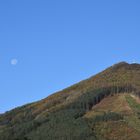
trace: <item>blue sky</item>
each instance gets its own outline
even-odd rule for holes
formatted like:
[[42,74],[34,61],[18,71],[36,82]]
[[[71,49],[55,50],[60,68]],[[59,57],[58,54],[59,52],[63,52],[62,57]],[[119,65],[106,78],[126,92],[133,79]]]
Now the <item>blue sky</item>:
[[4,112],[18,106],[44,98],[53,93],[64,88],[91,76],[101,71],[111,65],[120,61],[124,61],[131,62],[135,61],[139,64],[140,60],[140,0],[69,0],[26,0],[22,1],[16,0],[13,1],[9,0],[1,0],[0,3],[0,76],[0,112]]

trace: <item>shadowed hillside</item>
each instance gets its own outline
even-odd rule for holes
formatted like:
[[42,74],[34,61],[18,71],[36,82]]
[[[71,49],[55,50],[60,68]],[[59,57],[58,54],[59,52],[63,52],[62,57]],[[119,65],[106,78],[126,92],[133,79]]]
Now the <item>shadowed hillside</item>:
[[100,73],[90,78],[72,86],[62,91],[56,93],[43,100],[20,107],[0,115],[0,140],[139,140],[140,134],[140,64],[130,64],[123,62],[120,63],[112,66]]

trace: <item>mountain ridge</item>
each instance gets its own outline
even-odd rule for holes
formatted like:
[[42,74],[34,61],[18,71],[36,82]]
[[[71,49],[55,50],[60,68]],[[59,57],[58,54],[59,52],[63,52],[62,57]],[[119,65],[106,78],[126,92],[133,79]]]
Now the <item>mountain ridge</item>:
[[[65,89],[61,91],[55,93],[46,98],[39,101],[22,106],[5,113],[0,116],[0,140],[30,140],[59,139],[71,139],[71,137],[75,139],[85,139],[89,140],[91,139],[96,140],[100,139],[107,140],[106,136],[107,132],[103,129],[104,133],[103,134],[98,131],[102,128],[102,124],[110,126],[109,122],[113,124],[117,121],[117,128],[119,125],[123,125],[125,129],[131,130],[134,134],[135,139],[137,140],[139,133],[139,127],[131,120],[136,119],[139,125],[140,109],[139,104],[129,95],[133,95],[139,98],[140,96],[140,64],[131,64],[124,62],[120,62],[91,77]],[[114,109],[108,106],[107,111],[105,110],[97,112],[95,108],[98,108],[98,104],[104,101],[107,105],[110,100],[110,96],[115,96],[119,103],[115,105],[114,108],[120,103],[125,104],[132,109],[135,113],[135,119],[130,113],[130,116],[119,110],[119,112],[114,112]],[[116,133],[114,134],[117,139],[125,139],[121,135],[122,129],[120,133],[112,128]],[[93,114],[91,118],[84,118],[89,113]],[[114,98],[111,98],[111,101],[115,102]],[[103,109],[104,103],[102,103],[101,107]],[[128,140],[130,136],[126,133]],[[109,112],[109,107],[113,111]],[[124,110],[123,105],[121,110]],[[101,127],[98,127],[98,122]],[[123,121],[121,124],[120,120]],[[112,136],[109,137],[112,139]]]

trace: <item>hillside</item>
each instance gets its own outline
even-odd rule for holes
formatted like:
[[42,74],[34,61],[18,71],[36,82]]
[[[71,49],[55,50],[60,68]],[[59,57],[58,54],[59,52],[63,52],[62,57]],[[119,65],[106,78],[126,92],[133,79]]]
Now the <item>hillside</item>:
[[22,106],[0,115],[0,140],[139,140],[140,134],[140,64],[129,64],[125,62],[121,62],[110,67],[96,75],[88,79],[82,81],[68,88],[54,94],[40,101],[29,104]]

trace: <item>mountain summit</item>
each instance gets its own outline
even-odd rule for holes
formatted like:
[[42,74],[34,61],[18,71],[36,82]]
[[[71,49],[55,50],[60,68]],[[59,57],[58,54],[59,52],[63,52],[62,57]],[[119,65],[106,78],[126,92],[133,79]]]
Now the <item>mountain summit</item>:
[[88,79],[82,81],[72,86],[54,94],[40,101],[22,106],[0,115],[0,140],[139,140],[140,134],[140,64],[129,64],[125,62],[121,62],[110,67],[96,75]]

